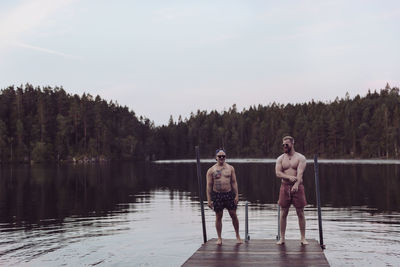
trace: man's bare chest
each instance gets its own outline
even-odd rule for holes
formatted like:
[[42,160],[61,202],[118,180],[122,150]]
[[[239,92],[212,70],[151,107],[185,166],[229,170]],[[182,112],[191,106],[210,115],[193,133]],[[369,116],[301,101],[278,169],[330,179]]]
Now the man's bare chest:
[[283,159],[282,162],[282,169],[285,171],[290,169],[297,170],[299,164],[299,160],[297,159],[290,159],[292,160],[287,159]]
[[212,173],[212,177],[216,180],[223,179],[230,179],[231,177],[231,171],[230,169],[226,167],[222,167],[222,168],[215,167]]

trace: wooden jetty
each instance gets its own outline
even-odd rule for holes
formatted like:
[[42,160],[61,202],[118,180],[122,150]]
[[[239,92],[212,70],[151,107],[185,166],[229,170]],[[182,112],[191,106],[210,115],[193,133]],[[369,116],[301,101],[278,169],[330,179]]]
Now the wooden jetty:
[[188,267],[191,266],[219,266],[217,267],[228,266],[230,267],[235,266],[330,266],[319,244],[316,240],[308,240],[309,245],[301,245],[299,240],[286,240],[285,245],[280,246],[276,244],[276,240],[269,239],[261,240],[250,240],[241,244],[236,244],[236,240],[232,239],[223,239],[223,245],[216,245],[216,239],[211,239],[201,246],[182,266]]

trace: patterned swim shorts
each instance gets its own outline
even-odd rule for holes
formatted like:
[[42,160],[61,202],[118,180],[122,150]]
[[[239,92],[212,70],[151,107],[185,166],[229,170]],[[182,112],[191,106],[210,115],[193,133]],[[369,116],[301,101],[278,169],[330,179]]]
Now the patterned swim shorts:
[[217,192],[213,191],[211,194],[211,200],[213,201],[214,211],[217,212],[223,211],[224,207],[225,208],[229,210],[236,210],[237,206],[234,201],[235,199],[236,194],[232,191],[226,192]]

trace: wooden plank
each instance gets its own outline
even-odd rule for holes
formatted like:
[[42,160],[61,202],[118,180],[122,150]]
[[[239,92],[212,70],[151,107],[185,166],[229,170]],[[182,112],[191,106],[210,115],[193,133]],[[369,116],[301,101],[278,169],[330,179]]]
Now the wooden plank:
[[309,240],[310,244],[305,246],[300,244],[299,240],[286,240],[285,245],[281,246],[275,244],[276,240],[250,240],[249,242],[241,244],[236,244],[236,240],[223,239],[223,245],[216,245],[216,239],[211,239],[200,247],[182,266],[188,267],[193,266],[281,266],[329,266],[323,251],[316,240]]

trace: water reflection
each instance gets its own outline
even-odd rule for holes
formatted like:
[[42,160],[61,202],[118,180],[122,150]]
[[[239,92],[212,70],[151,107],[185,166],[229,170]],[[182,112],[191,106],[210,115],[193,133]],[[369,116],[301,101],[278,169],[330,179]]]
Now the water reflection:
[[[116,204],[136,202],[138,192],[146,192],[157,189],[170,189],[172,199],[175,191],[182,192],[188,192],[195,201],[198,195],[196,170],[194,164],[108,164],[110,165],[58,166],[24,166],[16,168],[9,166],[0,169],[0,222],[7,223],[34,223],[47,224],[46,219],[52,219],[51,223],[72,215],[83,215],[87,216],[96,215],[118,210]],[[373,209],[370,211],[387,212],[400,210],[400,188],[399,165],[332,165],[320,164],[320,173],[321,201],[323,206],[341,207],[360,206],[366,206]],[[241,198],[254,203],[277,203],[280,181],[274,176],[274,164],[235,164]],[[312,205],[315,203],[315,189],[313,164],[309,164],[304,175],[304,181],[308,203]],[[204,163],[201,170],[204,176],[209,165]]]
[[[372,208],[371,212],[380,211],[388,212],[400,210],[400,188],[399,165],[350,165],[320,164],[320,179],[321,201],[323,206],[341,207],[362,206],[366,206]],[[275,176],[274,164],[236,164],[235,166],[238,178],[239,187],[244,199],[254,202],[265,203],[276,203],[278,199],[280,182]],[[304,176],[304,182],[307,200],[309,204],[313,205],[316,203],[315,196],[315,181],[313,164],[308,164]]]
[[107,165],[91,166],[23,166],[15,169],[11,166],[1,169],[0,186],[0,221],[7,223],[35,223],[46,224],[48,219],[59,221],[70,215],[84,215],[101,214],[115,209],[115,203],[130,202],[130,196],[143,189],[145,175],[140,174],[146,169],[140,168],[113,168]]
[[[30,266],[55,265],[91,265],[99,263],[125,265],[177,266],[183,263],[202,243],[200,212],[198,200],[198,188],[195,164],[175,164],[119,164],[71,166],[3,166],[0,171],[0,265],[25,264]],[[400,246],[399,230],[400,218],[400,188],[399,165],[360,165],[320,164],[321,199],[323,206],[324,234],[328,248],[326,255],[333,266],[353,264],[361,258],[363,264],[378,263],[394,264],[399,258],[397,252]],[[250,226],[252,238],[274,238],[276,234],[276,205],[280,181],[274,176],[274,164],[235,163],[241,199],[250,201]],[[308,235],[317,238],[318,234],[316,215],[313,165],[309,164],[305,173],[304,183],[309,204],[306,209]],[[298,228],[295,213],[289,213],[288,238],[298,238]],[[214,235],[214,213],[206,208],[206,215],[209,237]],[[228,216],[224,216],[223,236],[235,236]],[[243,219],[243,201],[239,205],[238,215]],[[203,177],[210,164],[202,164]],[[371,242],[377,248],[371,253]],[[139,247],[132,244],[141,243]]]
[[[400,166],[397,164],[392,165],[320,164],[320,179],[321,201],[323,206],[343,207],[360,206],[366,206],[372,208],[371,212],[377,211],[381,212],[400,211],[400,181],[399,170]],[[275,165],[272,163],[268,164],[248,163],[236,163],[234,165],[238,179],[239,190],[242,198],[254,203],[276,203],[278,199],[280,182],[275,176]],[[153,173],[151,176],[155,179],[154,184],[161,184],[173,190],[187,191],[194,195],[197,195],[197,177],[195,164],[163,164],[154,165],[152,169]],[[313,164],[308,164],[304,176],[304,182],[308,203],[312,205],[316,204],[315,195],[315,187],[314,168]],[[202,164],[202,173],[204,177],[208,168],[212,164]],[[205,177],[203,181],[205,189]]]

